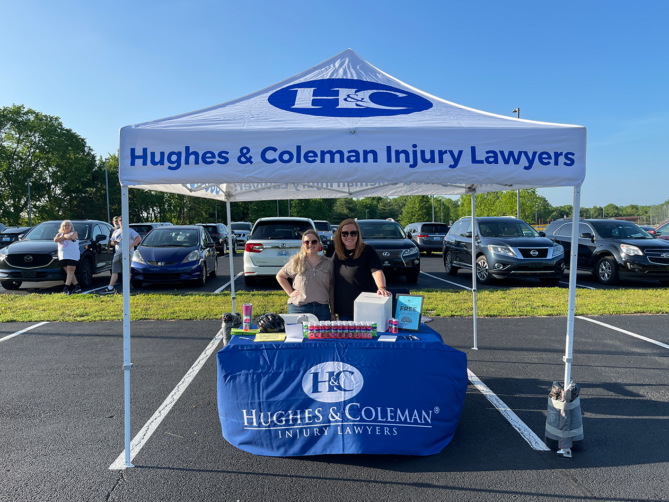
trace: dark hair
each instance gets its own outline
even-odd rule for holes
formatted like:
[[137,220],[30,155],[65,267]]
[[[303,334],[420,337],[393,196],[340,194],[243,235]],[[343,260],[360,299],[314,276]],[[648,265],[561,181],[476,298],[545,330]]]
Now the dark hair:
[[353,258],[355,259],[359,258],[363,251],[365,245],[362,239],[360,228],[356,220],[352,219],[343,220],[338,227],[334,239],[336,253],[341,260],[346,260],[346,249],[341,236],[341,233],[344,226],[354,224],[358,233],[356,245]]

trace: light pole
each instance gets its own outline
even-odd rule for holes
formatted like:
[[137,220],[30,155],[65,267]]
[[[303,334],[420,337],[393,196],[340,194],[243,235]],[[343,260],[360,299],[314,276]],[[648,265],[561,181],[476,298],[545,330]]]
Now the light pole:
[[215,203],[215,223],[217,223],[217,203]]
[[288,203],[288,217],[292,216],[291,215],[291,201],[289,198]]
[[366,219],[368,219],[368,209],[366,209]]
[[[521,216],[520,209],[520,189],[518,189],[517,192],[517,217],[519,220]],[[520,116],[520,108],[518,107],[511,112],[513,113],[517,113],[517,117],[519,120]]]
[[441,200],[441,223],[443,223],[444,222],[443,217],[443,198],[439,200]]
[[277,200],[277,217],[279,217],[279,200]]
[[111,223],[110,216],[109,197],[108,180],[107,159],[105,159],[105,168],[106,188],[107,209],[108,215],[108,223]]
[[435,220],[435,212],[434,199],[434,195],[432,195],[432,222],[436,221]]
[[29,226],[33,227],[32,226],[32,220],[31,201],[31,196],[30,183],[32,180],[30,177],[27,181],[28,186],[29,204]]

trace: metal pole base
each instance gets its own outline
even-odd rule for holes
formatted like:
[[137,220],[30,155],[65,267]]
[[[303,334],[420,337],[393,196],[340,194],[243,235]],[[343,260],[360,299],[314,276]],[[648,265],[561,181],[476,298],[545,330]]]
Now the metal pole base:
[[557,451],[557,455],[558,459],[571,460],[573,460],[572,453],[571,449],[567,448],[568,449],[562,449]]

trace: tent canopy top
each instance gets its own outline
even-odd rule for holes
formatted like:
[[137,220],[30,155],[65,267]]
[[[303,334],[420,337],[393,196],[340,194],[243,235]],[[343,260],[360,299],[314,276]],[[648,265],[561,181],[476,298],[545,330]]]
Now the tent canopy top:
[[272,199],[451,194],[552,186],[578,186],[585,177],[585,127],[530,121],[496,115],[457,105],[416,89],[374,67],[349,49],[324,62],[256,93],[206,109],[122,128],[120,136],[120,177],[121,185],[232,201]]

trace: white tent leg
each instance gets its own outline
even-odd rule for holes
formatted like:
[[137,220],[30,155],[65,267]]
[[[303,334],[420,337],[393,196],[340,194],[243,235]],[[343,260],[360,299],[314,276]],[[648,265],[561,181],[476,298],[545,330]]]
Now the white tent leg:
[[573,210],[572,223],[571,248],[569,276],[568,324],[567,325],[566,346],[565,355],[563,359],[565,363],[564,388],[566,390],[571,380],[571,369],[573,350],[574,320],[575,314],[575,301],[577,270],[578,248],[580,212],[580,196],[581,186],[575,186],[573,196]]
[[231,289],[232,307],[232,314],[236,313],[236,309],[235,282],[235,277],[233,261],[233,255],[232,236],[233,234],[231,224],[231,211],[230,202],[226,200],[227,218],[228,226],[229,252],[230,282]]
[[476,263],[476,235],[475,212],[475,191],[472,191],[471,204],[471,222],[472,234],[471,238],[472,240],[471,244],[472,248],[472,282],[473,304],[473,331],[474,343],[473,350],[478,350],[477,341],[477,286]]
[[131,439],[131,430],[130,421],[131,417],[130,396],[130,372],[133,366],[131,362],[130,327],[130,262],[131,258],[128,251],[129,241],[129,217],[128,188],[122,186],[122,240],[121,244],[123,252],[122,267],[123,272],[122,277],[123,299],[123,320],[124,384],[125,412],[125,467],[135,467],[131,463],[131,451],[130,447]]

